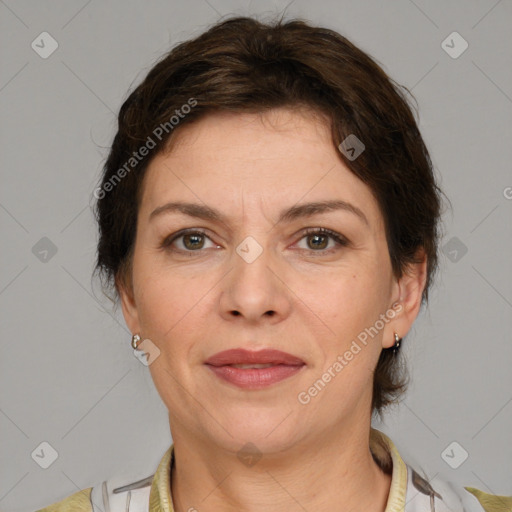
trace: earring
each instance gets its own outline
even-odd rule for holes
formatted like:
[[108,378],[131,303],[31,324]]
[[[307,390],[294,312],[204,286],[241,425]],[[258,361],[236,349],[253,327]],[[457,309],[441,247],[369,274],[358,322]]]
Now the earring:
[[392,352],[395,356],[398,352],[402,338],[401,339],[395,331],[394,335],[395,343],[392,348]]
[[139,334],[136,334],[132,336],[131,344],[134,349],[137,350],[139,342],[140,342],[141,338]]

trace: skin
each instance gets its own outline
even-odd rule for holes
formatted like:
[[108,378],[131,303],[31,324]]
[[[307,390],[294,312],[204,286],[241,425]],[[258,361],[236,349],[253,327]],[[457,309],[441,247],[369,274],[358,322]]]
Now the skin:
[[[156,344],[161,353],[149,366],[154,383],[167,408],[176,456],[171,485],[175,511],[246,511],[361,510],[385,511],[391,479],[374,461],[369,450],[372,379],[381,349],[394,345],[393,332],[405,337],[418,313],[425,284],[426,261],[411,266],[399,280],[392,272],[381,212],[371,190],[346,167],[332,142],[326,120],[305,110],[280,108],[263,114],[214,113],[179,130],[169,150],[154,156],[143,183],[131,273],[126,280],[117,280],[123,311],[129,329]],[[203,362],[217,352],[240,347],[252,350],[276,348],[301,358],[306,364],[298,374],[262,390],[243,390],[220,379]],[[306,391],[347,350],[358,334],[398,303],[401,309],[306,406],[297,400],[299,392]],[[346,201],[362,211],[368,223],[350,211],[336,210],[278,223],[280,210],[302,203],[333,199]],[[151,211],[169,202],[180,200],[210,206],[226,215],[226,223],[201,219],[170,211],[150,218]],[[255,239],[264,252],[248,264],[235,250],[248,235]],[[236,453],[250,441],[263,457],[252,466],[241,463]],[[181,237],[162,249],[162,240],[184,228],[202,228],[207,237]],[[344,246],[329,237],[303,234],[306,227],[331,229],[349,240]]]

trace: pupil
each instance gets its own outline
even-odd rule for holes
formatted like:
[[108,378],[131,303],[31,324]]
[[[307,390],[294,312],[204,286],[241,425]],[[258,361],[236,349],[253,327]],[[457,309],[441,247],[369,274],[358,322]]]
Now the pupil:
[[[191,235],[187,235],[184,237],[185,245],[187,248],[191,248],[193,249],[198,248],[198,247],[197,241],[201,242],[201,239],[202,235],[193,234]],[[193,243],[188,243],[191,239]],[[202,246],[201,245],[199,242],[199,246]]]
[[325,241],[326,237],[322,235],[313,235],[312,238],[317,241],[320,239],[322,239],[324,240],[324,244],[319,244],[321,245],[315,244],[314,243],[314,247],[319,248],[324,248],[325,246]]

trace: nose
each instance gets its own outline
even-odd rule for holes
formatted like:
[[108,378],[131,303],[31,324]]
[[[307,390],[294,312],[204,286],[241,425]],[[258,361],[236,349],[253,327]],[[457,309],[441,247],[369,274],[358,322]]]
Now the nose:
[[253,237],[247,237],[237,248],[233,253],[231,271],[226,275],[221,284],[222,288],[220,302],[221,314],[226,320],[233,321],[236,316],[239,322],[245,322],[256,324],[263,322],[278,323],[285,319],[290,313],[292,305],[292,293],[286,283],[286,272],[273,251],[260,245]]

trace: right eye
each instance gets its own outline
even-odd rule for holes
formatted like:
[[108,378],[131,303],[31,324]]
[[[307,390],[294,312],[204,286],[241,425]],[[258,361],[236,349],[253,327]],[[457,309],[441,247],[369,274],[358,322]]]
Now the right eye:
[[211,240],[205,233],[205,232],[196,228],[189,228],[191,229],[182,230],[167,237],[161,242],[161,247],[169,251],[194,252],[198,252],[202,249],[204,249],[205,241],[208,240],[212,243],[214,247],[220,247],[211,241]]

